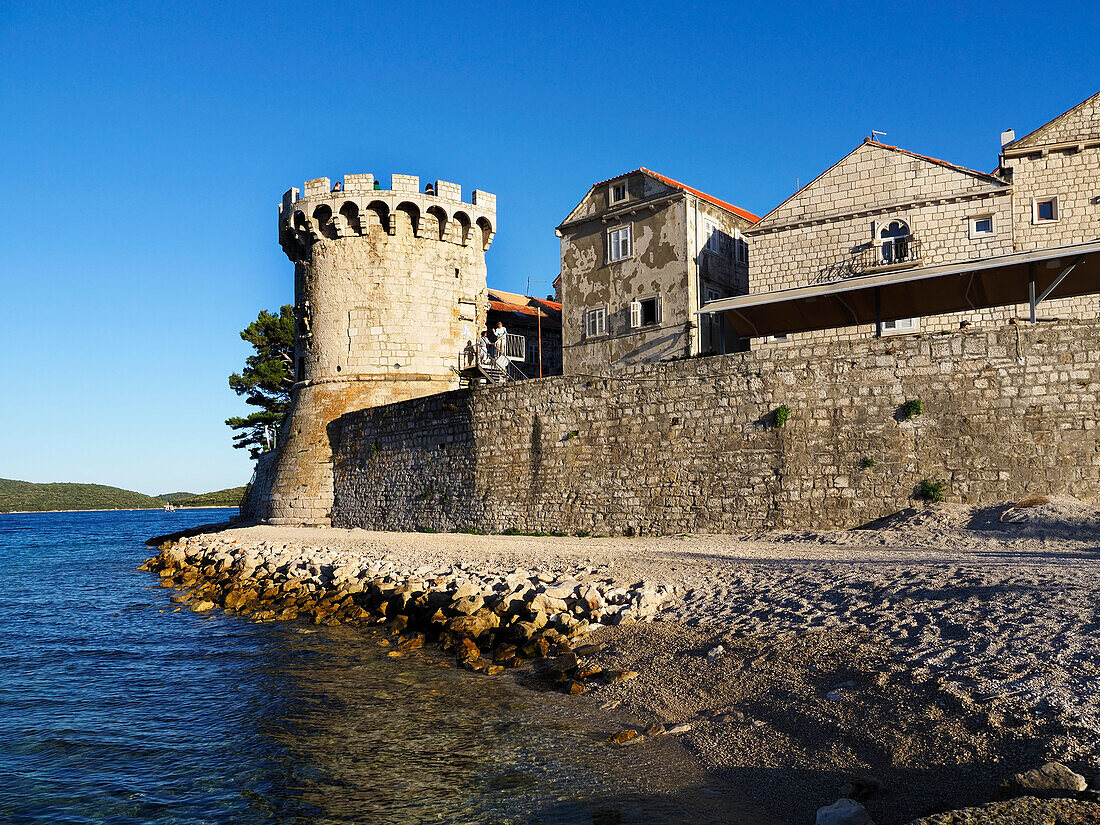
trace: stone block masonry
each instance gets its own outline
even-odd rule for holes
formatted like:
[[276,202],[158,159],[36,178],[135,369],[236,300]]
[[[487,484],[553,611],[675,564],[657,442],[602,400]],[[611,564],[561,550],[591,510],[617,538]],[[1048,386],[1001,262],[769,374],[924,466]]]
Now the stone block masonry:
[[[624,535],[851,527],[912,505],[918,483],[925,478],[944,481],[948,500],[975,503],[1015,499],[1026,494],[1068,494],[1093,503],[1100,499],[1100,323],[1064,322],[1032,326],[1010,325],[920,336],[812,344],[626,369],[611,377],[558,376],[481,390],[455,391],[346,414],[333,423],[333,526],[394,530],[527,531]],[[922,401],[923,414],[905,421],[899,408],[913,398]],[[790,420],[775,427],[775,410],[786,404]]]

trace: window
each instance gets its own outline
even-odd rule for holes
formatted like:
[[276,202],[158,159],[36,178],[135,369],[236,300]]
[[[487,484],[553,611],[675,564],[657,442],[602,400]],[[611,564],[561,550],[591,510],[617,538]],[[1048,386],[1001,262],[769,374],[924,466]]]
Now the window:
[[992,215],[975,217],[970,219],[970,239],[978,239],[994,235],[994,219]]
[[774,335],[765,336],[765,342],[786,343],[788,340],[788,334],[778,334]]
[[617,228],[608,231],[608,261],[612,262],[625,259],[631,257],[632,252],[631,235],[631,226],[628,225]]
[[662,318],[662,300],[660,296],[654,296],[648,298],[632,301],[630,306],[631,312],[631,328],[637,328],[661,324]]
[[879,265],[886,265],[907,262],[917,258],[909,227],[906,222],[899,220],[894,220],[880,230],[880,238]]
[[1057,197],[1047,197],[1049,198],[1033,199],[1033,223],[1047,223],[1059,221],[1058,201]]
[[704,245],[707,250],[716,254],[721,253],[721,243],[722,237],[716,224],[712,221],[704,218],[703,225]]
[[748,265],[748,245],[746,241],[742,239],[737,239],[735,242],[736,262],[742,264]]
[[627,200],[627,184],[625,180],[610,185],[609,190],[609,204],[612,205]]
[[918,320],[915,318],[904,318],[886,321],[883,321],[880,325],[880,334],[884,335],[889,334],[914,331],[918,328]]
[[607,312],[606,307],[599,307],[586,310],[585,324],[586,336],[590,338],[605,335],[607,332]]

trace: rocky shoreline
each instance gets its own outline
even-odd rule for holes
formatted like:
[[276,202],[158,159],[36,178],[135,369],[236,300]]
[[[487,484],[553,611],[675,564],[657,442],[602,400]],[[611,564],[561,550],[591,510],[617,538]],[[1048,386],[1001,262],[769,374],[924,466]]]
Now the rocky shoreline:
[[623,588],[600,567],[513,569],[505,574],[483,565],[411,566],[385,560],[369,562],[353,554],[317,548],[262,543],[247,546],[212,535],[182,538],[161,544],[159,554],[146,561],[141,568],[158,574],[162,585],[180,590],[171,601],[199,613],[217,608],[256,621],[307,620],[319,625],[386,626],[399,637],[391,657],[433,643],[455,656],[456,664],[466,670],[494,675],[534,660],[541,680],[573,695],[584,693],[592,683],[613,683],[633,678],[633,671],[587,666],[577,657],[597,652],[600,647],[577,642],[594,628],[650,621],[676,601],[670,588],[641,581]]

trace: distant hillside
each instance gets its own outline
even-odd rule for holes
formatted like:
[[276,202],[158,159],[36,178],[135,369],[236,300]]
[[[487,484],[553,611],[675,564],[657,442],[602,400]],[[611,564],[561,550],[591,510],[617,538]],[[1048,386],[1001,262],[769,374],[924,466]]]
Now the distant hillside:
[[175,493],[158,494],[155,498],[165,502],[176,502],[185,499],[192,498],[199,494],[191,492],[173,492]]
[[173,501],[176,507],[239,507],[246,488],[242,486],[197,495]]
[[70,483],[34,483],[0,478],[0,512],[27,511],[70,510],[136,509],[164,507],[164,501],[139,493],[105,485]]

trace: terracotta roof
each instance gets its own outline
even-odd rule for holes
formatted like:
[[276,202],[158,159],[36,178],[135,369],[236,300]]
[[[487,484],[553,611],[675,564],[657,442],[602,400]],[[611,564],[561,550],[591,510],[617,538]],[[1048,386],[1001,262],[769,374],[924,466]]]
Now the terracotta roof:
[[546,299],[532,298],[531,300],[542,306],[558,312],[562,312],[562,304],[559,302]]
[[676,189],[689,192],[702,199],[725,210],[744,218],[754,223],[760,220],[758,216],[737,206],[716,198],[692,187],[643,167],[616,176],[594,184],[593,189],[630,175],[641,173],[647,174]]
[[540,312],[537,308],[529,306],[499,301],[489,300],[489,309],[504,312],[513,312],[521,314],[535,316]]
[[988,179],[998,183],[1004,183],[1004,180],[992,174],[978,171],[942,160],[928,156],[918,154],[901,148],[896,146],[884,144],[880,142],[872,140],[864,140],[869,144],[901,153],[954,170]]

